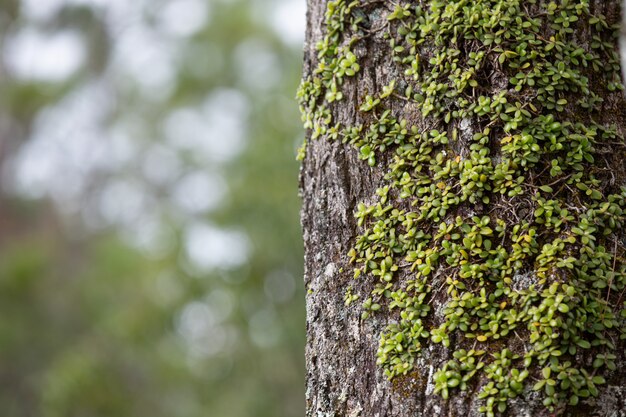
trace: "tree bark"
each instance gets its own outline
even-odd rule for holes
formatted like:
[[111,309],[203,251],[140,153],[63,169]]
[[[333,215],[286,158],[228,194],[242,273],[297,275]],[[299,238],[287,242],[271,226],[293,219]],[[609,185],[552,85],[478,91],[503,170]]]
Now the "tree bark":
[[[328,99],[329,86],[323,84],[319,94],[303,106],[310,117],[304,160],[301,169],[302,221],[305,249],[305,282],[307,290],[306,415],[312,417],[349,416],[381,417],[485,415],[478,410],[486,402],[477,395],[488,380],[481,375],[464,391],[451,389],[449,399],[435,393],[434,375],[452,356],[456,348],[467,346],[457,334],[447,347],[426,339],[409,372],[388,379],[377,362],[379,339],[389,324],[398,321],[397,312],[386,308],[390,300],[380,297],[381,309],[362,319],[362,302],[368,298],[380,279],[367,270],[357,278],[353,278],[354,263],[348,254],[370,223],[359,225],[355,215],[361,202],[372,207],[381,201],[376,191],[383,186],[391,186],[387,203],[411,213],[420,211],[399,196],[399,189],[387,175],[399,145],[394,143],[378,151],[371,167],[361,148],[337,136],[331,127],[369,126],[376,121],[372,111],[362,108],[367,96],[381,95],[382,87],[396,79],[397,93],[382,99],[377,111],[389,110],[398,120],[405,119],[421,133],[435,128],[450,133],[457,128],[458,139],[440,147],[463,158],[469,158],[472,137],[490,123],[475,112],[471,117],[445,120],[445,114],[426,116],[409,94],[409,99],[401,97],[408,84],[419,92],[418,83],[405,73],[407,66],[396,61],[385,33],[397,30],[398,20],[387,18],[396,11],[395,3],[372,0],[357,2],[348,15],[361,21],[353,27],[347,22],[334,40],[341,46],[349,45],[360,67],[353,77],[344,76],[338,85],[344,97],[337,100]],[[530,375],[521,394],[509,400],[504,416],[547,416],[556,414],[576,416],[626,416],[624,339],[615,341],[616,370],[599,370],[608,383],[599,385],[598,397],[582,398],[576,406],[560,406],[550,412],[542,403],[544,396],[531,388],[540,378],[541,368],[528,367]],[[626,175],[624,140],[626,129],[626,103],[621,92],[607,90],[607,79],[589,69],[581,69],[590,80],[590,89],[605,99],[593,112],[593,120],[602,126],[616,125],[617,133],[612,143],[597,143],[593,165],[598,169],[603,197],[617,193]],[[491,190],[484,193],[490,200],[463,201],[441,218],[442,222],[453,222],[454,217],[491,216],[507,211],[532,220],[538,206],[529,199],[504,197]],[[319,0],[309,0],[304,58],[304,79],[320,77],[319,42],[329,35],[330,27],[327,15],[330,3],[337,7],[350,2]],[[488,59],[474,78],[489,96],[503,90],[511,103],[518,96],[509,80],[518,72],[496,63],[501,53],[493,51],[493,47],[475,47],[475,41],[459,40],[461,66],[469,60],[469,50],[487,50]],[[525,170],[524,194],[559,180],[569,173],[550,177],[547,173],[551,159],[541,157],[536,167]],[[605,16],[609,25],[620,22],[619,0],[593,0],[590,5],[591,14]],[[592,27],[581,18],[568,37],[587,51],[591,51]],[[429,296],[430,313],[425,322],[433,329],[442,321],[441,311],[451,298]],[[429,69],[428,61],[436,55],[437,44],[427,41],[417,47],[417,54],[422,56],[422,71]],[[502,158],[501,147],[494,142],[505,133],[493,127],[489,135],[493,166]],[[392,281],[396,288],[416,273],[398,256],[399,269]],[[617,246],[604,245],[617,262],[624,252],[623,231],[610,234]],[[427,279],[435,289],[445,285],[446,269],[441,264]],[[565,112],[569,119],[589,120],[590,111],[571,105]],[[511,337],[486,342],[487,355],[514,343]],[[547,13],[548,1],[521,8],[539,19]],[[586,363],[595,357],[595,346],[584,353],[571,355],[570,360]],[[328,123],[322,123],[312,115],[322,103],[327,109]],[[528,261],[515,274],[533,274],[538,263]],[[435,0],[399,4],[420,4],[427,14]],[[345,303],[347,291],[360,296],[357,302]],[[440,222],[425,221],[422,226],[432,232]],[[621,298],[608,297],[619,314]],[[498,1],[477,1],[481,5],[495,8]],[[533,115],[557,113],[540,107]],[[617,40],[603,33],[604,40],[616,46]],[[548,37],[550,29],[543,27],[538,31]],[[505,124],[500,118],[493,126]],[[538,239],[539,247],[548,242]],[[496,204],[503,212],[494,212]],[[571,95],[564,94],[570,104]],[[569,233],[570,224],[562,232]],[[532,88],[524,87],[522,94]],[[469,2],[449,1],[453,4]]]

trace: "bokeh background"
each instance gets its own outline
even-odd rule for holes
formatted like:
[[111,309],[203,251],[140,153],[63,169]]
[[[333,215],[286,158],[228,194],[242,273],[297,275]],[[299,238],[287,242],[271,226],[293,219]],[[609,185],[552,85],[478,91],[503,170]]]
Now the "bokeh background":
[[4,417],[261,417],[300,416],[304,410],[304,315],[296,151],[303,135],[294,96],[300,75],[305,13],[305,0],[0,0],[0,414]]

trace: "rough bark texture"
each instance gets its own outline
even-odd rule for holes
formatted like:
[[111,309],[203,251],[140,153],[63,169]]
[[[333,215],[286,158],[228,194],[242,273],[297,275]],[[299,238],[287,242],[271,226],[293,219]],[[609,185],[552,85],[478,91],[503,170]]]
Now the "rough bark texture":
[[[354,215],[358,202],[372,202],[376,189],[383,184],[383,171],[378,167],[371,168],[358,156],[358,150],[348,144],[327,141],[322,137],[308,143],[301,171],[301,190],[303,198],[302,219],[305,249],[305,281],[307,290],[307,330],[308,340],[306,348],[307,376],[306,387],[307,417],[349,416],[384,417],[428,416],[479,416],[476,392],[455,393],[447,402],[433,392],[432,378],[435,368],[450,358],[450,350],[428,346],[412,372],[389,381],[376,364],[376,351],[380,334],[388,318],[381,314],[362,321],[360,303],[344,306],[344,294],[347,286],[352,285],[358,293],[367,293],[373,285],[365,279],[354,280],[346,252],[351,248],[358,233]],[[397,68],[387,55],[386,41],[373,37],[355,46],[362,70],[357,82],[348,82],[343,88],[344,100],[332,109],[333,117],[340,122],[353,125],[358,119],[358,99],[394,78]],[[626,416],[625,363],[621,362],[607,385],[603,386],[599,397],[568,411],[568,415],[595,416]],[[305,74],[312,72],[316,62],[316,44],[324,35],[325,0],[308,0],[308,25],[305,49]],[[510,402],[506,416],[547,416],[551,414],[541,405],[539,396],[531,391]],[[621,129],[626,128],[624,115],[625,101],[613,98],[605,103],[605,117],[620,124]],[[417,124],[423,123],[418,113],[396,102],[394,111],[404,112],[404,117]],[[616,1],[597,0],[594,7],[603,8],[606,15],[616,15]],[[493,74],[492,80],[497,83],[499,74]],[[623,164],[615,170],[625,170]]]

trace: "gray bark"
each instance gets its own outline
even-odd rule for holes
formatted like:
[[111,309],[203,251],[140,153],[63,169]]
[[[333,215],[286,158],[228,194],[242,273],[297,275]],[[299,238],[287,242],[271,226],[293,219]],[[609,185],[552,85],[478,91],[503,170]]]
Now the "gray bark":
[[[439,345],[426,347],[413,372],[389,382],[375,362],[380,333],[390,319],[381,314],[367,320],[361,320],[360,301],[345,307],[343,298],[345,290],[350,284],[356,293],[367,294],[374,285],[365,278],[354,280],[347,255],[358,233],[354,213],[358,202],[373,202],[376,189],[384,184],[382,169],[375,167],[371,168],[358,157],[358,151],[348,144],[328,141],[323,137],[309,142],[301,170],[302,217],[305,251],[305,282],[307,291],[306,404],[308,417],[336,417],[479,416],[477,392],[454,393],[448,402],[433,393],[432,377],[435,370],[450,357],[450,352]],[[345,99],[332,109],[333,119],[351,126],[359,121],[357,100],[395,77],[397,69],[386,54],[387,41],[375,36],[358,44],[355,50],[362,68],[357,81],[348,81],[343,88]],[[599,397],[568,411],[568,415],[593,416],[626,416],[625,366],[621,366],[603,388]],[[325,0],[308,0],[307,30],[304,73],[310,75],[316,64],[316,44],[324,35]],[[531,391],[510,402],[506,416],[550,416],[540,401],[540,397]],[[624,114],[626,102],[614,98],[606,103],[607,117],[621,122],[620,129],[626,128]],[[401,103],[394,103],[394,111],[418,125],[423,122],[415,111]],[[615,15],[617,1],[596,0],[596,7],[605,9],[607,15]],[[372,7],[372,28],[377,25],[377,11]]]

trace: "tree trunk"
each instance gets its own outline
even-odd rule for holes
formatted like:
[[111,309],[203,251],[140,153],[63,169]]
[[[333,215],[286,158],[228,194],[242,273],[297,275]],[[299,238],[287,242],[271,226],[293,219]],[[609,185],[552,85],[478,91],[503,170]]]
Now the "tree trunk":
[[307,416],[461,416],[498,415],[521,416],[626,416],[624,292],[626,269],[623,226],[626,222],[625,162],[626,104],[622,94],[617,39],[620,16],[619,0],[501,0],[343,1],[309,0],[304,76],[299,95],[308,133],[302,155],[301,184],[307,302]]

